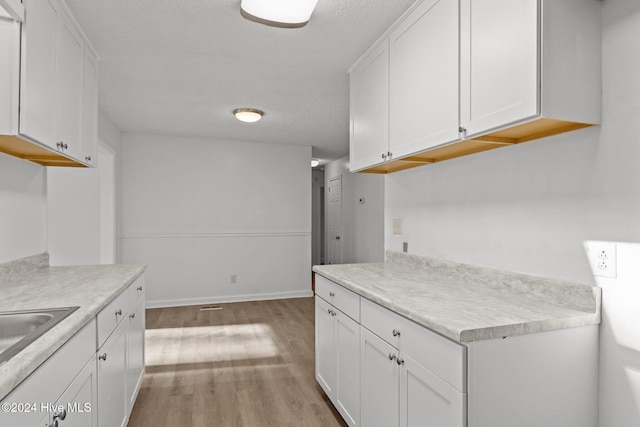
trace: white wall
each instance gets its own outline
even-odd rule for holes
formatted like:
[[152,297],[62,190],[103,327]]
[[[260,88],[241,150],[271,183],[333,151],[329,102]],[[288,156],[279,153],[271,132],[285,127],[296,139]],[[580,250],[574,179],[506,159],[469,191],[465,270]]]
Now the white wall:
[[5,155],[0,153],[0,263],[45,252],[47,248],[46,221],[46,191],[45,168],[30,162]]
[[[583,246],[585,240],[640,242],[640,42],[640,3],[635,0],[608,0],[603,3],[603,121],[602,126],[469,156],[386,176],[385,186],[385,245],[386,249],[401,250],[401,241],[408,241],[410,253],[533,274],[594,283]],[[639,405],[640,400],[639,359],[640,335],[624,335],[619,323],[604,322],[602,330],[601,355],[616,355],[603,358],[601,369],[604,375],[600,410],[602,427],[623,427],[640,424]],[[627,311],[630,303],[637,312],[640,304],[635,291],[640,284],[636,278],[625,289],[603,288],[603,308],[605,319]],[[404,234],[399,236],[391,234],[391,218],[403,218]],[[613,388],[626,395],[624,399],[616,400]],[[623,335],[627,344],[617,341]]]
[[123,136],[121,130],[103,113],[99,111],[98,122],[98,140],[109,146],[113,150],[115,158],[115,232],[117,238],[115,248],[115,256],[116,262],[122,262],[122,140]]
[[[368,174],[354,174],[349,172],[348,156],[325,165],[325,193],[327,193],[330,179],[342,175],[342,223],[343,227],[341,239],[343,246],[343,263],[380,262],[384,260],[384,177],[380,175]],[[328,213],[325,213],[325,230],[328,230]],[[358,199],[364,197],[365,203],[361,204]],[[325,245],[325,251],[328,251],[328,241]],[[328,209],[329,203],[325,203],[325,208]],[[324,259],[328,259],[327,252]]]
[[[307,147],[141,134],[125,134],[123,140],[123,262],[147,263],[148,306],[173,305],[284,297],[310,296],[311,224],[311,148]],[[237,284],[230,284],[231,274],[237,274]]]

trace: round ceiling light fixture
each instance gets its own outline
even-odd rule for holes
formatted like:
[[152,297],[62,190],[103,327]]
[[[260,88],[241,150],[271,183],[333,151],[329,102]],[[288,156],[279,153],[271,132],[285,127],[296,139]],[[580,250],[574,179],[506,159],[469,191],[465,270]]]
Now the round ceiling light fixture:
[[243,122],[251,123],[256,122],[260,120],[264,114],[264,112],[258,109],[250,108],[238,108],[233,111],[234,116],[239,120]]
[[317,167],[320,163],[321,162],[317,159],[312,159],[311,162],[311,167],[313,168]]
[[269,26],[283,28],[297,28],[304,27],[308,22],[316,6],[318,0],[241,0],[241,14],[245,19]]

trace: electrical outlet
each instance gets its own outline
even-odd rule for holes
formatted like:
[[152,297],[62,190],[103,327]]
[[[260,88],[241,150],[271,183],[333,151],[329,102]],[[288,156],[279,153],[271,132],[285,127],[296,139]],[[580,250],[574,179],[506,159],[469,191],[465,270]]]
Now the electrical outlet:
[[617,276],[617,263],[616,244],[612,242],[590,241],[586,243],[588,259],[594,276],[616,278]]
[[237,276],[236,274],[232,274],[230,277],[230,284],[237,284]]
[[393,234],[402,234],[402,219],[400,218],[394,218],[393,221]]

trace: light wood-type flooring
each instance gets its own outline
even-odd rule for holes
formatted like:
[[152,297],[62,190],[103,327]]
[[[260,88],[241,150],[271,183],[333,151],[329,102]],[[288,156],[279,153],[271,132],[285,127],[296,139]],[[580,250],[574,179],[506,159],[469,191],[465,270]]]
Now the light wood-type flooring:
[[153,309],[146,311],[146,372],[128,426],[133,427],[260,427],[347,426],[314,379],[314,302],[312,298],[220,304],[216,310],[201,311],[199,306]]

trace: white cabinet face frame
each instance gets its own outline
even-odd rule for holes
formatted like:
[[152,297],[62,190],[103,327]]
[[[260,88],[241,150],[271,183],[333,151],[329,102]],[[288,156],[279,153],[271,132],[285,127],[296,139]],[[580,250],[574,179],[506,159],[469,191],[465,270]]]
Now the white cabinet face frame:
[[360,425],[360,325],[341,311],[335,309],[337,314],[334,317],[334,327],[336,354],[337,364],[335,398],[337,408],[349,426],[356,426]]
[[541,57],[540,52],[540,0],[461,0],[461,62],[460,66],[461,102],[461,126],[466,129],[466,137],[472,137],[509,124],[537,116],[540,112]]
[[128,322],[121,322],[115,331],[98,351],[97,371],[98,375],[98,420],[99,426],[123,427],[127,418],[126,373],[126,334]]
[[315,299],[316,303],[315,322],[315,344],[316,352],[315,365],[316,379],[328,396],[331,397],[334,393],[337,374],[337,362],[335,356],[336,351],[333,328],[333,319],[330,312],[332,306],[322,299],[316,296]]
[[459,139],[459,81],[457,71],[459,67],[459,0],[424,0],[390,35],[390,149],[395,159]]

